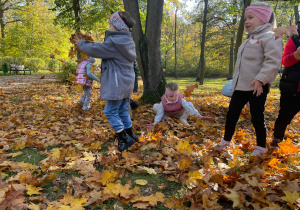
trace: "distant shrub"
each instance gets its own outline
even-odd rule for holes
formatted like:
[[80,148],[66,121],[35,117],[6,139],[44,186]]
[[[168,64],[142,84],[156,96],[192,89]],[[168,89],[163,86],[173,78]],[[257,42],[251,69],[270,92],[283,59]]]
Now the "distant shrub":
[[59,61],[55,59],[51,60],[53,59],[47,59],[45,63],[45,67],[43,68],[48,69],[53,69],[57,71],[61,70],[60,69],[61,61]]
[[74,77],[76,70],[78,66],[77,62],[73,61],[74,60],[69,60],[62,64],[62,69],[57,75],[57,79],[63,83],[73,83],[70,79],[70,77]]
[[27,58],[25,61],[25,63],[23,65],[30,68],[33,72],[39,72],[37,71],[43,69],[43,68],[45,65],[45,61],[43,59],[37,58]]

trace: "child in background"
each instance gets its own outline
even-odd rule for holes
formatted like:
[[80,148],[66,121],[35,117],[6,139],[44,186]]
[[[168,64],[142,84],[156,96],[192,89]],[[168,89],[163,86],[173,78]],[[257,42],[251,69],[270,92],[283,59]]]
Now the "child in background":
[[274,128],[274,138],[272,142],[271,141],[271,146],[278,147],[278,145],[284,138],[285,132],[287,127],[291,122],[294,117],[300,110],[300,49],[300,21],[296,23],[299,36],[293,36],[290,38],[285,46],[284,52],[282,58],[282,63],[285,67],[284,71],[283,71],[279,86],[281,94],[280,99],[280,107],[279,114],[276,120]]
[[82,106],[84,111],[88,111],[90,108],[91,92],[93,84],[93,80],[96,80],[97,82],[101,82],[100,81],[90,70],[92,66],[92,65],[95,61],[95,58],[91,57],[89,59],[85,60],[84,60],[79,64],[75,74],[75,80],[74,84],[76,85],[77,84],[83,85],[83,90],[84,92],[78,102]]
[[153,109],[156,114],[155,118],[153,123],[149,124],[146,125],[149,127],[154,127],[160,122],[162,118],[175,117],[179,117],[182,122],[184,125],[188,125],[187,118],[191,115],[198,117],[200,119],[213,119],[209,116],[201,116],[198,111],[194,108],[192,103],[186,101],[181,93],[179,93],[179,88],[177,84],[173,82],[167,84],[165,93],[161,98],[161,102],[158,104],[154,104]]
[[133,64],[136,59],[135,43],[131,37],[131,33],[130,32],[135,23],[135,22],[128,12],[122,11],[124,12],[116,12],[112,14],[109,20],[110,26],[105,35],[105,39],[103,43],[90,43],[84,40],[74,39],[75,43],[77,43],[79,50],[91,56],[98,58],[102,58],[101,73],[101,79],[100,98],[106,100],[104,112],[108,121],[116,133],[116,136],[118,140],[118,150],[121,152],[127,149],[136,142],[140,140],[138,138],[133,132],[132,127],[132,123],[130,115],[130,98],[133,92],[135,72],[134,74]]
[[239,118],[239,116],[245,104],[249,101],[250,107],[250,111],[252,118],[252,123],[255,129],[257,145],[251,155],[252,156],[260,156],[268,151],[266,147],[266,128],[264,118],[265,103],[270,86],[275,79],[280,65],[283,45],[283,42],[281,38],[275,40],[273,29],[274,15],[269,5],[265,3],[255,3],[245,9],[245,27],[248,34],[247,40],[239,47],[232,86],[233,92],[226,118],[225,132],[224,137],[218,145],[214,147],[215,150],[220,151],[224,150],[227,145],[229,145],[235,131],[236,124]]

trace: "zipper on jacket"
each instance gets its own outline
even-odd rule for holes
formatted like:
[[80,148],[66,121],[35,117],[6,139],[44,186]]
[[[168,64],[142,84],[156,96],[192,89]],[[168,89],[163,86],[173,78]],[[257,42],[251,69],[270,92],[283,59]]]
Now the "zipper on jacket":
[[118,87],[118,86],[117,73],[115,71],[115,77],[116,87]]

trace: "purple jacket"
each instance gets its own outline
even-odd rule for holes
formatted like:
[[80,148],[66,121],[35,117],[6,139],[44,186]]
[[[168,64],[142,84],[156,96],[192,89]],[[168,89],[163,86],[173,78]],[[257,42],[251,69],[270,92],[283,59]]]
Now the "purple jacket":
[[75,85],[78,84],[86,86],[92,88],[93,84],[93,80],[89,78],[86,74],[87,74],[86,67],[87,64],[92,63],[88,60],[83,60],[78,66],[78,67],[75,74],[75,81],[74,83]]

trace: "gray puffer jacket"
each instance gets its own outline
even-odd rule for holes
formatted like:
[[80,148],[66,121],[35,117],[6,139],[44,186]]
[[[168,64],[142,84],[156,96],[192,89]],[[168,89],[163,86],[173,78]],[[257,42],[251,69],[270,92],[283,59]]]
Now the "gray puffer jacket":
[[93,57],[102,59],[100,98],[107,100],[120,100],[126,98],[130,98],[133,92],[135,73],[134,75],[133,63],[136,59],[135,45],[130,32],[116,31],[106,31],[105,41],[102,43],[91,43],[81,40],[78,42],[78,46],[79,50]]

